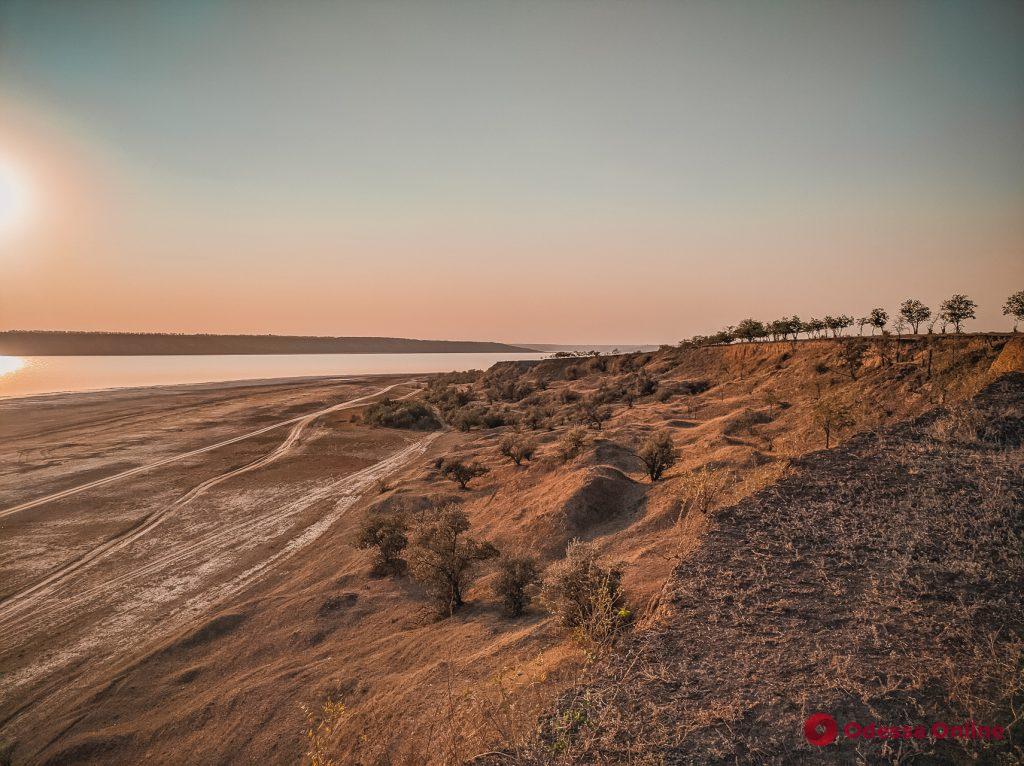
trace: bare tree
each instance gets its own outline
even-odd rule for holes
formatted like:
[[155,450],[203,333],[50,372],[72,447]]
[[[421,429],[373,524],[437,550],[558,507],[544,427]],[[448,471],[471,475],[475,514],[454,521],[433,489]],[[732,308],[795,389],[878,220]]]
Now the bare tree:
[[814,423],[823,431],[825,442],[825,449],[830,449],[832,434],[853,425],[853,420],[847,407],[834,399],[826,398],[821,398],[815,404],[812,410],[812,416]]
[[524,460],[532,460],[536,450],[536,442],[518,433],[511,433],[503,437],[499,445],[499,450],[502,455],[511,459],[516,466],[520,466]]

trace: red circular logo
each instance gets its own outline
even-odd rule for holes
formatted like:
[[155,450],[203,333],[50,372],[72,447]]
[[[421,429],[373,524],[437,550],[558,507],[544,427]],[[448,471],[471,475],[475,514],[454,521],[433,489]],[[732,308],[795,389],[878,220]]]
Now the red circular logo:
[[825,746],[834,742],[837,736],[838,727],[834,718],[830,715],[823,713],[814,713],[807,718],[804,725],[804,735],[810,744],[818,746]]

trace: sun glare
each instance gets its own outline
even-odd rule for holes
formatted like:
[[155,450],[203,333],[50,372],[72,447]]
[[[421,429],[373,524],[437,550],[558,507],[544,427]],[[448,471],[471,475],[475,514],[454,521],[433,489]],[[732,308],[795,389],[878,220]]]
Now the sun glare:
[[12,356],[0,356],[0,377],[2,377],[19,370],[25,366],[25,360],[20,357]]
[[25,224],[31,211],[31,190],[24,174],[11,162],[6,158],[0,156],[0,235],[8,235],[15,232]]

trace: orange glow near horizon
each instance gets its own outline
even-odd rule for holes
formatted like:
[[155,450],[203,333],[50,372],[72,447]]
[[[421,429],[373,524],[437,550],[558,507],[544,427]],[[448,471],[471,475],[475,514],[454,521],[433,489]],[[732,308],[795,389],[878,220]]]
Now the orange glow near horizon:
[[560,4],[458,6],[426,0],[354,7],[299,2],[250,12],[155,3],[134,13],[130,33],[112,36],[115,6],[79,4],[52,14],[33,2],[0,9],[0,329],[366,335],[530,343],[671,343],[752,317],[856,315],[915,296],[933,307],[956,291],[979,303],[976,329],[1010,329],[1000,309],[1008,294],[1024,288],[1024,79],[1024,7],[982,2],[961,9],[854,4],[810,9],[804,4]]
[[33,192],[25,172],[8,157],[0,155],[0,239],[5,239],[17,235],[30,221],[33,205]]

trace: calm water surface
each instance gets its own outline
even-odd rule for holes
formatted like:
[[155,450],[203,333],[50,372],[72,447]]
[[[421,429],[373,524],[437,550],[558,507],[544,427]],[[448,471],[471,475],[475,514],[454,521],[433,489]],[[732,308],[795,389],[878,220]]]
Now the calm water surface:
[[128,387],[312,376],[460,371],[486,368],[499,361],[511,359],[540,359],[545,353],[516,354],[450,353],[414,354],[307,354],[285,355],[77,356],[13,357],[0,356],[0,397],[15,397],[61,392],[84,391]]

